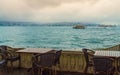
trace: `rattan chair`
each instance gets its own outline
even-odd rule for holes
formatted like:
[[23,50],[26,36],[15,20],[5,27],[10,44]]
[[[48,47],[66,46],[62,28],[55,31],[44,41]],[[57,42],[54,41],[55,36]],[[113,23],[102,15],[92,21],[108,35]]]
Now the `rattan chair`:
[[118,57],[117,68],[117,69],[120,74],[120,57]]
[[114,60],[108,57],[98,56],[94,56],[93,58],[93,62],[94,66],[93,67],[94,71],[94,75],[99,75],[97,74],[102,75],[113,75],[114,73],[115,68],[113,64]]
[[[61,71],[61,66],[60,66],[60,58],[62,53],[62,50],[59,50],[55,53],[55,62],[54,62],[54,66],[56,66],[57,65],[59,67],[59,69]],[[62,75],[62,72],[60,72],[60,75]],[[56,75],[56,70],[55,71],[54,73],[55,73],[55,75]],[[56,68],[55,68],[56,69]]]
[[5,54],[8,61],[9,62],[10,62],[12,70],[13,68],[13,62],[18,61],[19,61],[19,68],[20,66],[20,55],[16,53],[14,49],[11,47],[3,45],[0,46],[0,51]]
[[82,49],[82,50],[84,54],[86,65],[84,69],[84,73],[83,71],[84,75],[87,75],[88,68],[93,66],[92,59],[92,58],[94,55],[92,54],[96,53],[92,50],[88,49],[83,48],[85,49]]
[[[0,69],[1,69],[5,71],[6,69],[7,64],[7,60],[5,55],[2,53],[0,53]],[[5,69],[5,70],[4,70],[4,69]]]
[[[27,72],[33,74],[38,72],[37,68],[38,70],[38,68],[35,63],[39,61],[37,60],[39,60],[43,58],[45,58],[40,56],[44,55],[42,56],[46,56],[43,54],[36,54],[38,55],[34,55],[32,59],[33,60],[32,67],[33,68],[29,68],[27,71]],[[53,54],[49,53],[44,53],[47,54],[51,54],[53,57],[54,55],[54,60],[53,64],[50,65],[53,66],[54,66],[54,73],[53,71],[54,75],[56,75],[56,70],[55,66],[58,65],[60,68],[60,58],[62,51],[63,50],[58,50],[60,51],[56,51],[52,53]],[[46,63],[46,60],[42,61],[42,62]],[[37,59],[39,58],[38,57],[40,57],[42,58]],[[48,59],[47,61],[49,62]],[[51,59],[51,58],[50,57],[50,59]],[[53,60],[53,59],[52,58],[52,60]],[[41,64],[40,63],[40,65],[41,65]],[[32,73],[31,72],[32,70]],[[48,55],[48,56],[49,56],[49,55]]]
[[40,75],[44,75],[41,73],[46,69],[48,69],[50,74],[51,75],[55,74],[55,68],[54,64],[55,60],[55,53],[43,53],[45,54],[40,54],[34,55],[32,59],[33,59],[32,70],[34,75],[38,75],[36,74]]
[[63,50],[60,50],[56,52],[55,57],[55,63],[54,61],[55,65],[60,64],[60,59],[62,51]]

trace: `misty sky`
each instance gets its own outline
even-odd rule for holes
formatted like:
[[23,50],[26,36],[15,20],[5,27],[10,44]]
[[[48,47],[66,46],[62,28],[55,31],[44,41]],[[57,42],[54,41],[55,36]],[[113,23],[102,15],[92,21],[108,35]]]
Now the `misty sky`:
[[0,21],[16,21],[39,22],[79,22],[96,23],[115,24],[120,24],[120,0],[0,0]]

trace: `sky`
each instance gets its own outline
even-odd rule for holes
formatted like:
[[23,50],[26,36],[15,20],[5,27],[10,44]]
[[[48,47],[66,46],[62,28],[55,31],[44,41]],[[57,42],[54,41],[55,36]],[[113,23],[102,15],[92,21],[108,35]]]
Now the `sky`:
[[94,23],[111,24],[120,24],[120,0],[0,0],[0,21],[15,21],[32,22],[40,22],[44,23],[51,22],[77,22],[90,23]]

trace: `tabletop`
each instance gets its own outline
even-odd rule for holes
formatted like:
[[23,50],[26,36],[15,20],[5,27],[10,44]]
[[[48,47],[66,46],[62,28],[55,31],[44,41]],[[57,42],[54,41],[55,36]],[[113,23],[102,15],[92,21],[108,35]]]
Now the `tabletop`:
[[18,53],[34,53],[32,54],[37,53],[46,53],[52,51],[54,49],[46,48],[27,48],[25,49],[24,49],[16,51]]
[[95,54],[93,55],[97,56],[101,56],[114,57],[120,57],[120,51],[105,51],[99,50],[101,51],[95,51]]

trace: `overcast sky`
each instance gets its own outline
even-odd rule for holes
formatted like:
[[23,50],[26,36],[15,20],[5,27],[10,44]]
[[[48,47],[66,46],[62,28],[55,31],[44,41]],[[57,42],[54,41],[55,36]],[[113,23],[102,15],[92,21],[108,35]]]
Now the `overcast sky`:
[[114,24],[120,24],[120,0],[0,0],[0,21],[21,21],[38,22],[86,22],[97,23]]

